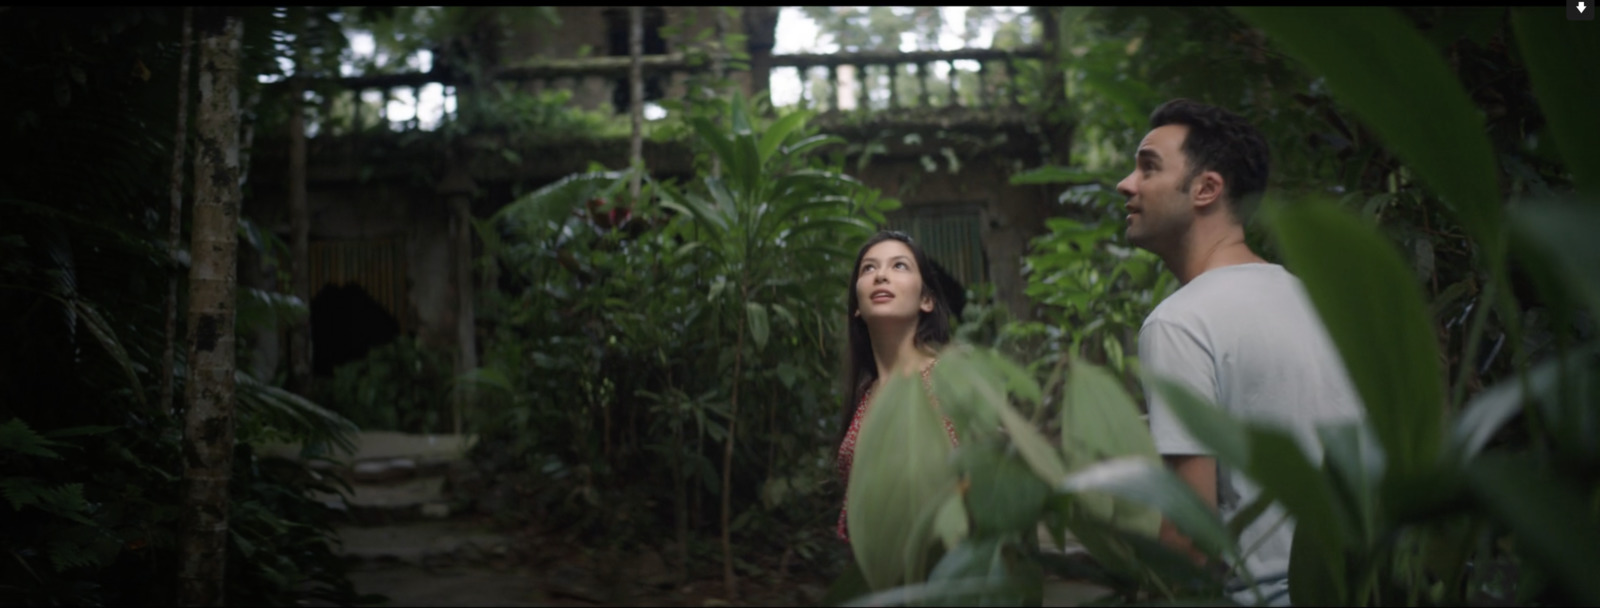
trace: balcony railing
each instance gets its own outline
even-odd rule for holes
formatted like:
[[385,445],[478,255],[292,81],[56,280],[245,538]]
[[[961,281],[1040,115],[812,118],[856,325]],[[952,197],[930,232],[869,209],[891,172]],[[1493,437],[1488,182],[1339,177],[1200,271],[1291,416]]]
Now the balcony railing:
[[[1038,46],[1013,50],[967,49],[949,51],[877,52],[772,55],[767,60],[769,78],[789,72],[799,77],[798,104],[825,114],[886,112],[912,108],[1019,109],[1024,94],[1016,84],[1025,64],[1043,59],[1044,54]],[[424,128],[419,112],[422,93],[432,89],[441,109],[456,91],[468,91],[472,80],[457,72],[436,70],[432,72],[375,75],[335,79],[322,89],[335,91],[322,99],[321,119],[326,120],[338,105],[349,121],[364,128],[383,126],[400,131]],[[626,86],[631,64],[628,57],[599,57],[595,58],[542,60],[494,70],[484,80],[515,84],[519,89],[533,92],[563,89],[574,92],[573,102],[591,108],[610,107],[617,86]],[[642,75],[659,83],[665,99],[683,99],[691,75],[709,73],[710,67],[703,62],[693,65],[680,53],[642,57]],[[397,119],[387,115],[391,100],[409,100],[410,118]],[[438,120],[452,120],[451,111],[439,112]],[[374,102],[378,105],[376,117],[365,116]]]
[[[1038,47],[1014,50],[968,49],[949,51],[883,52],[777,55],[772,57],[773,69],[792,68],[799,72],[802,86],[800,104],[822,112],[843,111],[884,111],[920,107],[964,107],[999,108],[1020,106],[1020,96],[1016,76],[1023,61],[1040,59],[1044,55]],[[937,73],[944,67],[942,79]]]

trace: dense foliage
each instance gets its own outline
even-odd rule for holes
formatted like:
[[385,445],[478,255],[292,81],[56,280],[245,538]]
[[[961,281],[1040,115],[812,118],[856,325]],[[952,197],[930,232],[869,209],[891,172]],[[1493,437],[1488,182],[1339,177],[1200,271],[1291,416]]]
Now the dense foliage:
[[[172,601],[179,493],[181,414],[160,399],[164,288],[170,274],[186,275],[183,258],[169,257],[166,241],[182,10],[118,9],[92,12],[9,8],[0,23],[5,76],[14,85],[0,102],[8,140],[0,181],[0,321],[6,345],[0,352],[0,493],[7,499],[0,529],[0,595],[7,604],[166,603]],[[262,438],[338,442],[354,427],[311,403],[245,374],[239,381],[240,443],[231,490],[232,538],[226,590],[233,601],[292,603],[308,596],[348,602],[355,597],[330,546],[329,514],[305,492],[322,487],[300,463],[254,456],[244,443]],[[253,330],[251,319],[274,323],[305,310],[272,294],[242,290],[240,340]],[[252,82],[263,64],[271,32],[284,29],[280,15],[258,11],[247,14],[246,73]]]
[[[764,125],[739,102],[723,103],[724,123],[698,118],[691,122],[725,170],[723,179],[703,174],[691,183],[652,182],[639,202],[626,200],[624,172],[571,176],[505,208],[483,227],[501,287],[485,315],[497,327],[485,363],[504,390],[487,392],[482,455],[495,476],[528,480],[528,516],[604,533],[603,543],[659,542],[675,527],[682,558],[696,552],[698,536],[715,530],[719,500],[725,500],[731,532],[740,538],[738,554],[794,555],[794,564],[821,558],[830,543],[818,516],[831,512],[829,445],[837,403],[833,383],[838,318],[823,311],[839,310],[854,247],[891,206],[815,157],[813,150],[838,141],[805,130],[803,112]],[[740,556],[734,562],[744,573],[755,574]]]

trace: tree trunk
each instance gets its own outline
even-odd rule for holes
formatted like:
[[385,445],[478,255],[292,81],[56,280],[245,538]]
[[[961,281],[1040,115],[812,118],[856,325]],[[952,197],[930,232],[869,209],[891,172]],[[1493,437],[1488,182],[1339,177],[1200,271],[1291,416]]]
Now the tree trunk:
[[630,145],[630,165],[633,172],[630,184],[630,193],[632,204],[637,205],[641,194],[642,166],[642,122],[643,86],[642,69],[643,37],[643,6],[630,7],[630,110],[632,127]]
[[[711,66],[714,92],[717,98],[722,98],[723,88],[727,85],[724,81],[724,71],[726,20],[722,7],[713,7],[714,15],[714,48],[711,58]],[[712,153],[710,170],[712,178],[721,178],[721,157]]]
[[[311,300],[311,287],[309,281],[309,215],[307,197],[306,148],[304,110],[301,105],[304,84],[297,64],[290,88],[291,106],[289,119],[288,188],[288,204],[291,232],[291,293],[309,308]],[[309,317],[291,326],[289,333],[289,389],[302,395],[309,395],[312,358]]]
[[[742,359],[745,330],[748,320],[736,313],[737,324],[736,355],[733,375],[729,417],[724,455],[724,465],[721,504],[721,526],[725,590],[725,594],[730,601],[737,598],[736,582],[731,544],[731,468],[733,460],[739,402],[738,398],[742,369]],[[744,292],[739,302],[748,302],[748,292]]]
[[234,443],[235,337],[237,230],[240,208],[238,87],[242,21],[227,9],[201,9],[200,34],[199,106],[196,121],[195,196],[191,238],[188,328],[188,377],[186,388],[183,501],[179,535],[178,605],[222,605],[228,530],[228,487]]
[[[184,12],[178,81],[177,115],[174,142],[173,165],[170,178],[169,253],[171,259],[176,267],[181,239],[183,187],[182,171],[185,160],[187,137],[187,122],[189,107],[189,72],[191,60],[192,7],[185,7]],[[166,304],[165,334],[166,338],[162,360],[162,379],[159,412],[168,412],[174,407],[175,353],[178,276],[174,270],[169,277]]]

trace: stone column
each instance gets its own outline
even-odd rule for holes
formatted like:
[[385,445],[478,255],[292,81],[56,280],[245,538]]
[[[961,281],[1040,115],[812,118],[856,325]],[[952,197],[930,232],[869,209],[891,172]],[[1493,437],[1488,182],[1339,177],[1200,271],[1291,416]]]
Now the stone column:
[[[450,171],[437,187],[438,194],[445,198],[451,209],[451,236],[454,243],[452,258],[453,277],[457,296],[456,326],[457,330],[457,352],[455,371],[458,377],[478,367],[475,335],[474,284],[472,269],[472,244],[471,199],[476,190],[476,186],[470,175],[458,166]],[[470,388],[462,387],[455,391],[453,430],[458,436],[462,431],[463,415],[472,398]]]
[[771,6],[742,6],[742,19],[744,32],[747,36],[747,51],[749,55],[749,93],[752,97],[768,89],[776,29],[781,7]]

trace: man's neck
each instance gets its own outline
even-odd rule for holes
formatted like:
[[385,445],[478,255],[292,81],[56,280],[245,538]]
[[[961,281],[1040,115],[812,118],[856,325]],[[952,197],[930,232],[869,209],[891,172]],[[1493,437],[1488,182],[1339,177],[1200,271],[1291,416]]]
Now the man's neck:
[[1264,259],[1251,250],[1245,241],[1242,227],[1231,225],[1224,229],[1209,231],[1194,230],[1184,242],[1179,244],[1174,253],[1160,256],[1182,285],[1186,285],[1194,279],[1207,271],[1227,266],[1255,263],[1265,263]]

